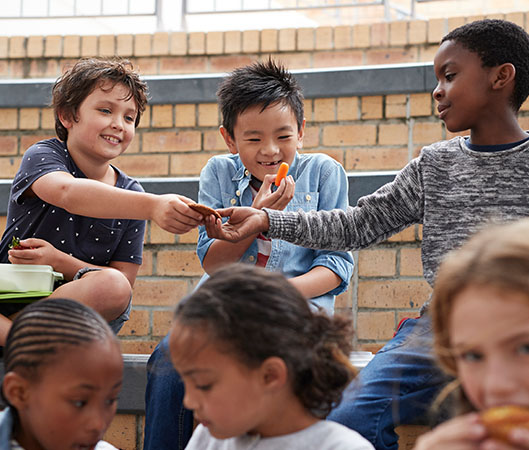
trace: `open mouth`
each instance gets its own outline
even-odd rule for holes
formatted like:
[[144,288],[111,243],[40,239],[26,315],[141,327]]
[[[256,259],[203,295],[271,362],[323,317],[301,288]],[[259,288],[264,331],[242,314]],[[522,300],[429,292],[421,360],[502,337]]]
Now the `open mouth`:
[[265,162],[259,162],[260,165],[267,167],[272,167],[280,164],[281,162],[281,160],[277,160],[279,161]]
[[107,141],[113,144],[118,144],[120,141],[120,139],[116,138],[117,137],[103,135],[102,138]]

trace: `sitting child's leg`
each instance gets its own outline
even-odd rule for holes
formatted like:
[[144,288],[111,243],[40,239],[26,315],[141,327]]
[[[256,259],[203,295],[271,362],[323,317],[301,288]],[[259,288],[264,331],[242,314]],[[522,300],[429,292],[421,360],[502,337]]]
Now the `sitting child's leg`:
[[184,386],[170,359],[168,345],[168,334],[156,348],[149,359],[147,370],[147,383],[145,400],[146,406],[145,425],[144,450],[183,450],[187,444],[193,431],[193,412],[183,407]]
[[132,290],[130,284],[126,277],[118,270],[111,268],[90,270],[82,273],[80,277],[58,287],[50,296],[50,298],[69,298],[74,299],[94,309],[108,322],[112,324],[113,331],[117,333],[127,319],[130,308]]
[[366,367],[360,371],[359,375],[345,392],[342,402],[329,414],[328,419],[342,424],[361,433],[365,437],[379,450],[398,450],[398,436],[393,429],[400,424],[424,424],[429,422],[431,406],[436,396],[448,380],[447,376],[436,366],[432,352],[432,342],[431,323],[429,315],[425,314],[419,319],[409,319],[403,323],[395,337],[386,344]]

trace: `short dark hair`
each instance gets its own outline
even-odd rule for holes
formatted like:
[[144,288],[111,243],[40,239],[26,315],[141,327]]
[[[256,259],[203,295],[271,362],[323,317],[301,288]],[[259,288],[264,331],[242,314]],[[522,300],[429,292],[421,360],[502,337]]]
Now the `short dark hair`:
[[56,298],[37,302],[25,307],[15,319],[9,331],[4,349],[4,358],[5,372],[16,371],[31,379],[38,379],[39,369],[49,363],[53,362],[62,349],[84,345],[97,341],[116,338],[106,321],[94,310],[74,300]]
[[175,313],[175,320],[183,326],[204,330],[212,342],[223,347],[242,363],[250,367],[257,367],[268,358],[275,356],[281,358],[287,366],[292,390],[306,409],[319,417],[324,417],[340,401],[343,390],[354,376],[355,371],[348,360],[352,348],[353,329],[351,319],[337,315],[331,317],[322,311],[314,312],[305,298],[282,274],[251,265],[239,263],[229,265],[217,271],[192,294],[180,302]]
[[236,69],[227,76],[221,83],[217,92],[218,102],[222,117],[222,125],[232,138],[237,117],[247,109],[258,105],[262,106],[262,111],[271,105],[279,102],[290,107],[296,118],[298,130],[302,127],[304,117],[303,96],[301,88],[293,75],[281,64],[270,59],[265,62],[256,62],[250,65]]
[[506,63],[512,63],[516,70],[514,91],[511,100],[513,109],[517,112],[529,94],[529,35],[523,28],[509,21],[493,19],[485,19],[466,24],[455,29],[442,38],[441,43],[448,41],[453,41],[461,45],[470,51],[476,53],[480,58],[484,67],[494,67]]
[[54,110],[55,120],[55,128],[58,138],[63,141],[67,142],[68,132],[59,119],[59,112],[75,121],[78,109],[87,96],[106,81],[110,81],[113,87],[120,82],[129,89],[129,94],[125,101],[134,98],[138,110],[135,122],[136,128],[145,109],[147,101],[147,84],[141,80],[130,61],[116,57],[104,58],[94,57],[80,59],[60,77],[56,81],[52,89],[52,106]]

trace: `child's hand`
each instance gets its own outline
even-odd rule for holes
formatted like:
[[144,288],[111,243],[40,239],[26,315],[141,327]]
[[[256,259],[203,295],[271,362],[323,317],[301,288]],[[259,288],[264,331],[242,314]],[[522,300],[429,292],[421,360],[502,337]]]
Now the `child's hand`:
[[55,262],[59,251],[50,243],[42,239],[30,238],[19,241],[18,248],[13,248],[8,251],[8,260],[13,264],[49,265],[55,268]]
[[424,434],[419,437],[413,450],[481,450],[481,444],[486,437],[487,433],[485,427],[480,421],[479,414],[473,413],[454,418],[436,427],[431,431]]
[[529,430],[522,428],[514,429],[509,433],[510,444],[503,443],[495,440],[487,440],[480,446],[480,450],[529,450]]
[[230,242],[238,242],[247,237],[258,233],[267,231],[269,227],[268,216],[266,212],[250,207],[233,207],[235,208],[220,209],[216,211],[223,217],[229,217],[229,220],[223,224],[220,219],[217,219],[212,215],[205,219],[205,225],[207,234],[211,238],[226,240]]
[[272,192],[271,188],[276,178],[276,174],[271,175],[266,175],[260,188],[252,204],[253,209],[254,208],[260,209],[264,207],[279,210],[283,210],[294,196],[295,187],[295,183],[291,175],[286,177],[282,180],[278,189]]
[[179,234],[183,234],[204,223],[203,216],[189,207],[187,203],[195,203],[194,201],[184,196],[173,194],[158,195],[157,203],[151,215],[151,219],[163,229],[172,233]]

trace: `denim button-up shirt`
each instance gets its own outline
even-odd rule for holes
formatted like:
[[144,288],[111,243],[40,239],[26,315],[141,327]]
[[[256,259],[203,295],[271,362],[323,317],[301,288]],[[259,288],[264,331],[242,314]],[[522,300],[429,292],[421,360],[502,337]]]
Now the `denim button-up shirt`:
[[[289,171],[296,183],[294,196],[285,209],[286,211],[346,209],[348,205],[348,181],[343,167],[329,156],[322,154],[301,154],[297,153]],[[327,267],[339,276],[342,281],[340,285],[325,295],[313,299],[316,304],[332,312],[334,304],[334,296],[346,290],[353,272],[354,264],[351,254],[347,252],[316,250],[298,246],[279,240],[272,240],[272,246],[266,269],[280,271],[287,277],[293,277],[304,274],[317,266]],[[225,208],[235,206],[251,206],[253,200],[250,185],[251,173],[242,165],[239,155],[214,155],[201,171],[198,202],[214,208]],[[205,227],[200,226],[197,253],[202,262],[213,240],[206,235]],[[241,259],[243,263],[255,264],[257,260],[257,241],[254,240]]]

